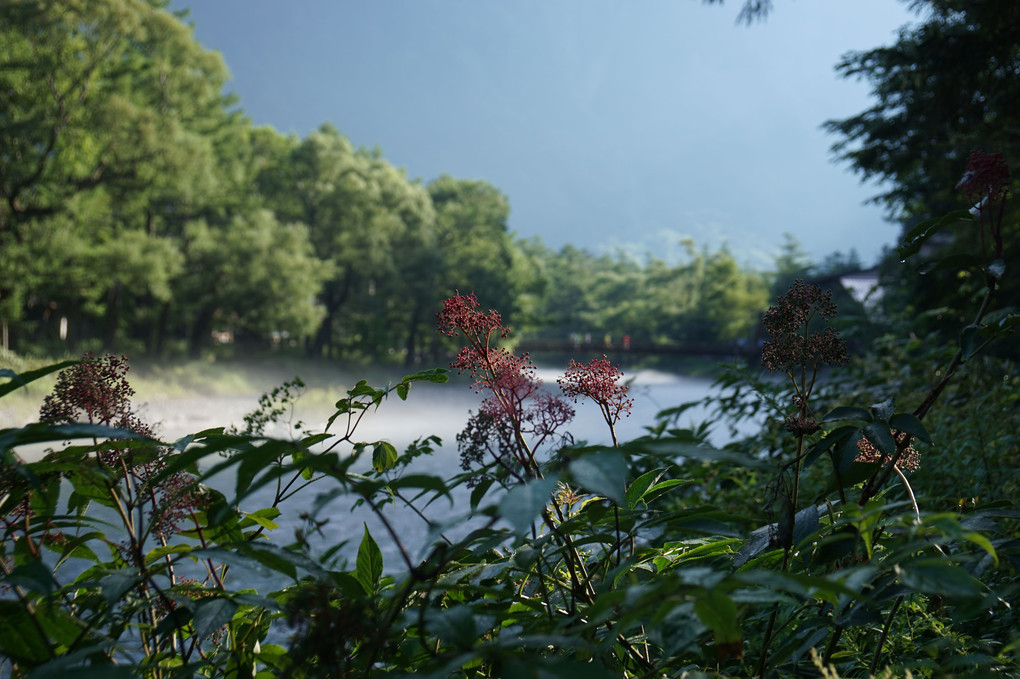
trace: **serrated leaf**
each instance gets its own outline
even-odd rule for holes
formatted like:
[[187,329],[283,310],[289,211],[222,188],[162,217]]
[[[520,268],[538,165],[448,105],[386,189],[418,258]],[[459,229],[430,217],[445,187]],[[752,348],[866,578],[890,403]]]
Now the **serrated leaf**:
[[569,470],[576,483],[589,492],[607,497],[618,505],[625,506],[627,501],[624,487],[624,483],[628,473],[627,463],[622,454],[616,450],[602,450],[582,456],[569,464]]
[[656,480],[662,476],[663,470],[652,470],[642,475],[631,484],[626,491],[626,496],[627,506],[631,508],[635,508],[638,502],[645,494],[648,489]]
[[383,569],[383,556],[365,523],[364,528],[364,535],[359,548],[356,563],[356,578],[367,594],[375,594]]

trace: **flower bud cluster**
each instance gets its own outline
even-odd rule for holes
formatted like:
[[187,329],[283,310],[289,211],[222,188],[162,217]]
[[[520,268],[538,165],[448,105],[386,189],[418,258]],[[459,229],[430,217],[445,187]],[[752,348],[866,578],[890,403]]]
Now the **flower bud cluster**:
[[817,318],[828,320],[835,316],[836,308],[830,293],[798,279],[786,294],[778,298],[776,305],[770,307],[764,316],[763,325],[771,340],[764,342],[762,353],[762,365],[772,371],[792,372],[807,366],[815,370],[825,365],[842,365],[848,361],[847,345],[833,328],[826,327],[820,331],[811,332],[811,323]]
[[462,336],[468,341],[451,363],[451,368],[472,375],[472,388],[486,397],[458,440],[462,467],[466,470],[483,465],[483,460],[490,459],[508,468],[524,469],[526,474],[534,474],[538,467],[533,452],[557,434],[557,430],[573,418],[574,409],[561,398],[546,391],[528,354],[518,355],[492,344],[494,339],[509,337],[509,329],[502,325],[502,318],[496,310],[482,311],[474,293],[467,295],[456,295],[446,300],[442,311],[437,314],[438,330],[449,336]]
[[[126,358],[107,355],[99,357],[87,352],[79,363],[61,372],[52,393],[45,398],[40,413],[40,422],[52,424],[65,424],[85,422],[124,429],[149,438],[155,437],[153,429],[138,417],[130,401],[134,393],[126,378],[129,366]],[[159,447],[155,452],[125,446],[121,448],[105,449],[96,456],[99,463],[115,473],[134,488],[133,493],[146,496],[150,501],[150,515],[154,534],[167,536],[178,530],[182,521],[196,509],[205,505],[204,494],[194,477],[184,472],[176,472],[156,481],[157,476],[166,466],[170,450]]]
[[[863,437],[857,443],[858,452],[855,461],[861,462],[886,464],[890,458],[877,449],[870,441]],[[902,471],[916,471],[920,466],[920,454],[912,445],[904,449],[895,466]],[[898,447],[904,443],[906,435],[901,433],[895,436]]]
[[609,424],[613,426],[624,415],[629,416],[633,405],[633,399],[628,397],[629,385],[618,383],[624,374],[604,356],[600,359],[595,359],[583,365],[571,360],[562,378],[557,381],[565,395],[577,402],[579,398],[588,398],[598,404]]

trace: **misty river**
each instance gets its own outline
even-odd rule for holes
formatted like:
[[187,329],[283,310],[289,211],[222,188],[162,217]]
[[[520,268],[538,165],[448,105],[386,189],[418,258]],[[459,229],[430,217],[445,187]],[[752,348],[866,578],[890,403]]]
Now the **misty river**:
[[[354,441],[388,440],[400,452],[417,438],[435,434],[443,440],[435,454],[415,460],[411,471],[447,478],[460,471],[456,437],[482,399],[461,379],[445,384],[414,383],[405,402],[392,395],[384,400],[377,411],[370,411],[358,428]],[[689,377],[653,370],[626,371],[634,404],[631,415],[616,424],[619,441],[626,441],[644,434],[646,426],[652,425],[659,410],[705,398],[710,393],[712,382],[709,378]],[[256,407],[257,397],[195,397],[148,401],[142,412],[146,420],[158,424],[165,441],[208,427],[242,423],[243,415]],[[325,506],[318,515],[322,535],[310,540],[324,549],[346,540],[348,544],[339,551],[353,562],[366,524],[383,553],[387,570],[403,570],[398,549],[377,517],[366,507],[351,508],[355,497],[342,496]],[[463,535],[478,523],[465,521],[468,507],[468,490],[460,487],[451,501],[438,499],[425,512],[438,526],[432,533],[422,519],[407,507],[388,505],[383,511],[412,557],[423,558],[426,548],[440,538],[440,529],[449,538]],[[280,505],[279,528],[271,532],[273,540],[286,545],[306,523],[299,516],[310,508],[318,495],[334,488],[325,480]],[[575,419],[566,427],[576,440],[596,444],[610,444],[611,437],[596,405],[583,401],[575,405]],[[312,431],[321,431],[331,411],[321,404],[303,409],[300,400],[294,416]],[[243,501],[241,508],[250,512],[272,503],[273,487],[265,487]],[[697,424],[709,415],[705,407],[699,405],[683,413],[679,423],[682,427]],[[210,482],[231,497],[236,482],[225,475]],[[539,375],[547,387],[556,388],[557,371],[539,369]],[[271,435],[291,436],[292,425],[280,425],[266,432]],[[725,432],[714,432],[712,443],[719,446],[727,441]],[[344,395],[341,387],[337,387],[336,399]],[[370,450],[366,455],[365,466],[370,465]],[[341,428],[339,420],[331,431]]]
[[[453,375],[447,384],[414,383],[405,402],[391,394],[376,411],[369,411],[356,431],[354,441],[388,440],[400,452],[418,438],[436,434],[443,441],[433,455],[416,459],[410,471],[447,478],[461,471],[456,438],[482,397],[470,389],[466,380]],[[153,425],[160,439],[170,441],[211,427],[243,425],[243,416],[257,408],[259,394],[150,396],[137,401],[142,420]],[[634,403],[631,414],[616,425],[618,439],[622,442],[641,436],[660,410],[705,398],[712,391],[712,379],[652,370],[624,371]],[[325,505],[317,514],[321,535],[309,539],[315,549],[325,550],[345,540],[347,544],[338,552],[353,564],[366,524],[383,553],[386,570],[403,570],[399,550],[376,515],[364,506],[351,509],[356,498],[345,494]],[[389,505],[382,510],[412,558],[424,558],[426,548],[440,538],[440,532],[452,539],[464,535],[480,521],[466,521],[469,490],[463,487],[456,490],[451,501],[440,498],[425,511],[438,526],[433,531],[408,507]],[[275,543],[285,545],[294,541],[296,530],[307,527],[301,515],[309,511],[319,495],[335,489],[326,478],[280,504],[279,527],[268,534]],[[299,399],[289,422],[301,421],[305,430],[320,432],[333,411],[329,404],[344,396],[350,385],[337,383],[334,388],[318,388],[309,403]],[[583,401],[574,405],[576,415],[566,428],[577,442],[608,445],[612,440],[596,404]],[[271,484],[243,499],[240,509],[249,512],[271,505],[275,488]],[[234,496],[236,480],[226,472],[210,479],[208,483],[224,492],[229,500]],[[678,425],[691,426],[703,421],[710,414],[701,404],[684,412]],[[297,435],[292,424],[285,422],[270,426],[267,435],[290,439]],[[547,387],[557,391],[556,380],[560,371],[539,368],[538,375]],[[719,446],[727,442],[727,432],[715,431],[710,442]],[[213,455],[202,464],[205,469],[222,459]],[[342,431],[342,420],[338,420],[330,431]],[[749,434],[757,424],[749,421],[745,428]],[[364,469],[372,463],[367,450]],[[35,458],[41,450],[25,457]],[[483,507],[494,500],[483,500]]]

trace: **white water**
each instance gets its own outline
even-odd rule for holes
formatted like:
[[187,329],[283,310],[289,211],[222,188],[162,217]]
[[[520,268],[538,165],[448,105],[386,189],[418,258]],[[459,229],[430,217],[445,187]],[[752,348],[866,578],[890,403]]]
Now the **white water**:
[[[356,431],[353,441],[389,440],[400,452],[416,438],[437,434],[444,442],[434,455],[416,461],[412,471],[447,478],[461,471],[455,438],[482,398],[470,390],[463,379],[444,384],[414,383],[405,402],[391,395],[375,412],[370,410]],[[243,425],[243,416],[257,407],[258,394],[247,395],[152,398],[140,404],[141,419],[155,425],[160,438],[168,441],[214,426]],[[648,370],[627,374],[634,403],[631,415],[617,423],[617,438],[623,442],[642,435],[660,410],[702,399],[710,393],[711,380]],[[400,551],[377,516],[364,506],[351,510],[355,498],[346,495],[327,505],[317,518],[325,521],[313,543],[324,550],[344,540],[349,544],[339,553],[353,562],[366,524],[383,552],[387,570],[402,570]],[[412,557],[420,558],[439,535],[430,533],[427,525],[410,510],[390,505],[382,511]],[[333,488],[325,480],[280,505],[279,528],[269,533],[273,542],[283,545],[294,541],[295,530],[305,525],[299,516],[310,508],[316,496]],[[595,404],[583,402],[575,404],[576,418],[566,427],[576,440],[596,444],[610,444],[611,436]],[[467,523],[462,520],[468,509],[468,491],[462,488],[454,497],[454,503],[439,499],[426,512],[433,520],[449,525],[443,530],[451,539],[464,534],[478,523]],[[293,418],[302,420],[307,431],[320,432],[332,411],[325,405],[345,395],[346,386],[336,385],[334,394],[319,394],[312,406],[299,403]],[[269,485],[242,501],[241,509],[250,512],[271,504],[274,489]],[[705,419],[708,414],[703,405],[686,410],[678,424],[689,427]],[[232,499],[235,480],[224,476],[211,482]],[[298,436],[293,427],[281,423],[266,433],[281,437]],[[557,370],[539,370],[539,377],[554,390]],[[716,433],[711,439],[717,446],[725,442],[724,433]],[[343,421],[338,419],[331,431],[343,430]],[[274,581],[275,586],[288,584]]]

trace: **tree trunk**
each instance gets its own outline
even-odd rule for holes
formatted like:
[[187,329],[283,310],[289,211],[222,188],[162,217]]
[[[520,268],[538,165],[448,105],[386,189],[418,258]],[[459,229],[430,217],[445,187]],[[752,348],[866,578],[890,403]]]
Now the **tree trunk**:
[[119,322],[119,311],[121,292],[121,283],[118,279],[113,285],[108,292],[104,323],[103,340],[103,348],[106,353],[114,352]]
[[212,329],[212,324],[215,312],[215,308],[211,306],[201,308],[195,318],[189,341],[189,355],[193,358],[199,358],[203,349],[207,347],[210,341]]

